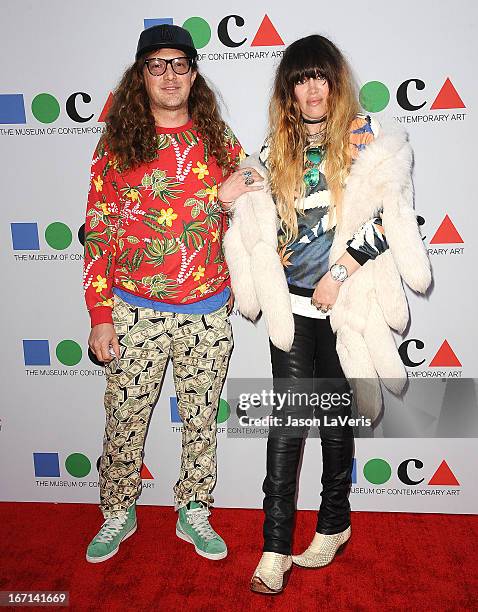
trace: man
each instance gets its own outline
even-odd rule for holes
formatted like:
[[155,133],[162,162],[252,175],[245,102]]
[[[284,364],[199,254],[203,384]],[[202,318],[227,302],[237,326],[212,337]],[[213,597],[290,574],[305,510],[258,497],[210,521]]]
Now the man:
[[226,557],[227,545],[211,527],[208,517],[216,475],[216,413],[233,343],[228,311],[231,299],[229,275],[221,247],[226,216],[218,199],[218,187],[225,202],[230,202],[244,192],[262,187],[250,184],[261,177],[254,172],[234,171],[244,155],[239,142],[220,117],[215,97],[196,66],[197,53],[189,32],[175,25],[158,25],[141,32],[134,64],[126,71],[118,87],[106,123],[107,129],[93,157],[85,230],[84,290],[92,326],[89,345],[100,361],[106,362],[107,386],[105,396],[106,424],[100,470],[100,500],[105,522],[87,549],[87,561],[102,562],[117,553],[120,543],[136,531],[135,503],[141,491],[141,470],[146,430],[170,356],[172,360],[179,412],[183,422],[180,476],[174,488],[178,537],[193,544],[198,554],[213,560]]

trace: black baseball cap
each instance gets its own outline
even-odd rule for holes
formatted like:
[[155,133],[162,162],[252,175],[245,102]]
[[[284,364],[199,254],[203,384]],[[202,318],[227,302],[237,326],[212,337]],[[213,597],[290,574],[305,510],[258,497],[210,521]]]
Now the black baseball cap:
[[197,51],[195,47],[190,33],[185,29],[175,25],[165,24],[161,24],[145,29],[141,34],[138,43],[136,54],[136,60],[142,55],[150,52],[156,49],[162,48],[177,49],[184,51],[189,58],[197,58]]

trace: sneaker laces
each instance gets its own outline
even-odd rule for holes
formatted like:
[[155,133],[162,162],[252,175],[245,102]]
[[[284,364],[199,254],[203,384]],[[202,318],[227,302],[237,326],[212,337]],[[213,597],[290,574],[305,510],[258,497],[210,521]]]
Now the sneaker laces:
[[207,541],[211,540],[217,537],[217,535],[210,525],[208,518],[211,513],[207,508],[194,508],[186,511],[187,522],[199,533],[199,535]]
[[97,542],[104,543],[109,543],[121,530],[124,526],[126,522],[127,518],[127,514],[125,513],[117,517],[108,518],[104,523],[101,528],[96,539]]

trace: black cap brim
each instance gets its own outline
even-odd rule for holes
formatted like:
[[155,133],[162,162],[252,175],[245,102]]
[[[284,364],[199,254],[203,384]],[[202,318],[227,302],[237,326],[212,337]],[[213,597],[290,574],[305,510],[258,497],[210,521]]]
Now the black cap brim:
[[189,58],[193,59],[197,58],[197,53],[196,49],[186,45],[176,44],[157,44],[143,47],[141,51],[136,53],[136,60],[145,55],[155,50],[164,49],[177,49],[183,51]]

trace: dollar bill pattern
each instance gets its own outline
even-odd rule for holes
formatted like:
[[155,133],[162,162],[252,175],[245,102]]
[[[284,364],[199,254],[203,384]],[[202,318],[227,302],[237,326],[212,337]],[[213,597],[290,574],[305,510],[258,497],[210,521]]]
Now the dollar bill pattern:
[[101,508],[106,519],[126,510],[139,497],[141,490],[140,472],[143,460],[145,438],[152,410],[158,398],[165,371],[170,357],[173,364],[173,374],[178,402],[178,411],[182,420],[182,452],[179,478],[174,487],[175,509],[185,505],[190,501],[202,501],[208,506],[214,501],[211,493],[216,481],[216,419],[221,390],[225,379],[230,355],[233,347],[232,329],[225,306],[210,314],[183,314],[155,311],[151,309],[132,306],[114,296],[113,319],[120,344],[120,359],[110,362],[106,367],[106,388],[104,400],[106,419],[102,456],[100,463],[100,492]]

